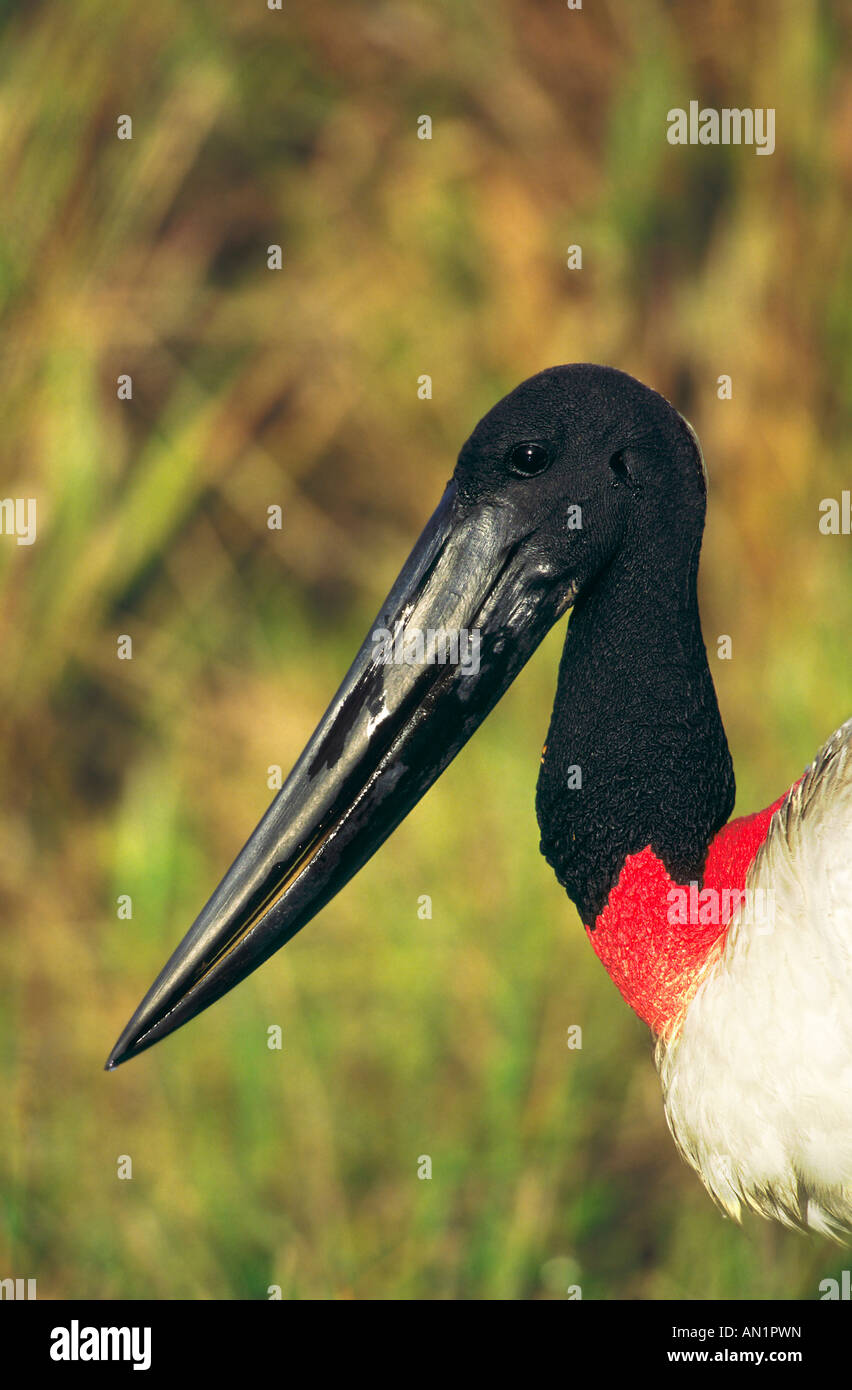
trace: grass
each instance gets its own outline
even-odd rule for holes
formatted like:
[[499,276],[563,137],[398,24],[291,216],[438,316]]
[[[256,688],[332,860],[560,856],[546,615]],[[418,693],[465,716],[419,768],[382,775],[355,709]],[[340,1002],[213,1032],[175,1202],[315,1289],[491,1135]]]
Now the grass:
[[[712,481],[701,595],[708,648],[730,633],[734,659],[712,662],[738,773],[740,812],[769,803],[849,712],[849,538],[819,536],[818,502],[847,486],[852,387],[852,263],[846,245],[850,156],[849,18],[838,4],[735,7],[616,3],[562,16],[551,5],[317,6],[282,17],[255,3],[89,3],[74,8],[7,4],[0,9],[0,160],[7,194],[0,236],[2,495],[38,498],[39,538],[31,548],[0,538],[0,778],[0,1054],[2,1058],[0,1274],[38,1278],[39,1297],[263,1298],[274,1284],[289,1298],[561,1298],[577,1283],[586,1298],[810,1298],[849,1258],[816,1240],[723,1221],[669,1142],[646,1030],[621,1004],[538,851],[532,799],[562,633],[553,633],[472,744],[365,871],[277,958],[185,1031],[109,1077],[100,1069],[118,1030],[269,801],[268,766],[289,767],[328,699],[478,416],[520,379],[559,360],[611,361],[665,391],[700,430]],[[694,96],[713,104],[777,106],[777,153],[668,147],[664,113]],[[582,243],[584,271],[565,270],[565,249]],[[434,140],[416,140],[416,117],[432,113]],[[133,141],[117,141],[115,120],[132,114]],[[283,270],[265,269],[269,244],[283,246]],[[116,399],[118,374],[133,376],[133,400]],[[732,401],[715,396],[720,372],[734,377]],[[433,375],[433,399],[416,398],[420,374]],[[118,920],[118,895],[132,895],[133,919]],[[115,656],[123,633],[133,636],[133,661]],[[271,504],[283,507],[283,530],[266,528]],[[266,1047],[271,1024],[283,1027],[283,1050]],[[132,1157],[132,1181],[117,1178],[119,1155]],[[432,920],[417,917],[419,895],[432,896]]]

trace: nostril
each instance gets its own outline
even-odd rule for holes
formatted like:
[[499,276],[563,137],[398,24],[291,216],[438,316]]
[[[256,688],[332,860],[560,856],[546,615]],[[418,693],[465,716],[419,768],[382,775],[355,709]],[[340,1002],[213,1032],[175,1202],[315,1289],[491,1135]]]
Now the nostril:
[[616,479],[624,482],[632,486],[635,480],[634,475],[629,464],[626,450],[620,450],[613,455],[609,461],[609,465]]

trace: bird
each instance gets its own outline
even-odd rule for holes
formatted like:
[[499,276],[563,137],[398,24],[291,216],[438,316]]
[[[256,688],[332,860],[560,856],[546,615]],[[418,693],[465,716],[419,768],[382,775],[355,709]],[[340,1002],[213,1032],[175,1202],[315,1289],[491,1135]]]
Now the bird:
[[[513,389],[480,420],[459,453],[453,474],[337,692],[278,795],[123,1030],[106,1064],[110,1070],[165,1037],[218,999],[294,936],[367,862],[471,737],[557,620],[571,609],[535,797],[541,852],[575,905],[592,948],[622,996],[651,1030],[666,1119],[676,1145],[723,1212],[738,1222],[749,1212],[843,1241],[852,1224],[852,718],[834,732],[799,779],[767,808],[732,820],[736,782],[701,629],[697,582],[709,477],[696,431],[665,397],[616,367],[576,363],[542,370]],[[460,633],[477,659],[460,661]]]

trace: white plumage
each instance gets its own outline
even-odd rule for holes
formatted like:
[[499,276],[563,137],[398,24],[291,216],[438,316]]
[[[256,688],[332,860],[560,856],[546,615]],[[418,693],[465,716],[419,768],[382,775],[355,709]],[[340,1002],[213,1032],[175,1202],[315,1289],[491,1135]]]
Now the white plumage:
[[755,924],[741,908],[733,917],[721,951],[711,954],[703,979],[668,1040],[659,1039],[656,1055],[668,1123],[681,1153],[698,1172],[714,1199],[736,1220],[746,1206],[791,1226],[807,1227],[838,1239],[852,1231],[852,718],[833,735],[772,818],[769,832],[748,871],[747,895],[770,891],[774,909],[771,928]]

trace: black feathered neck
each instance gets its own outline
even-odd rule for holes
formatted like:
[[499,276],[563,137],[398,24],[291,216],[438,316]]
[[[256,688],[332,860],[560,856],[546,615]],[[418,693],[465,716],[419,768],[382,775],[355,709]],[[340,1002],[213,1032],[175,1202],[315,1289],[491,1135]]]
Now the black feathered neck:
[[[733,770],[702,637],[697,598],[697,575],[704,511],[704,491],[683,482],[690,472],[668,466],[656,470],[646,455],[634,521],[612,562],[575,604],[561,660],[556,697],[539,778],[536,805],[543,853],[576,905],[585,924],[593,927],[628,856],[650,845],[677,883],[701,882],[709,843],[730,815],[734,800]],[[692,450],[692,477],[698,465],[694,443],[684,435],[680,448]]]

